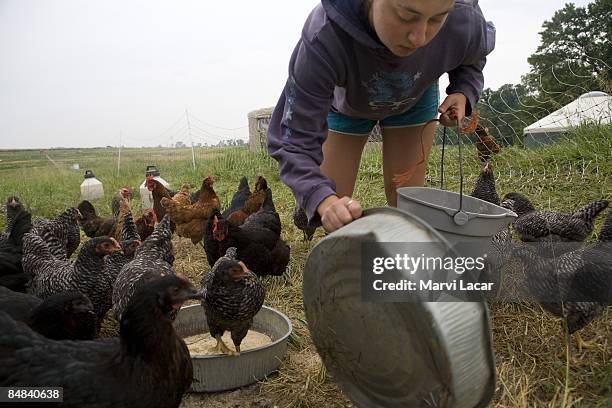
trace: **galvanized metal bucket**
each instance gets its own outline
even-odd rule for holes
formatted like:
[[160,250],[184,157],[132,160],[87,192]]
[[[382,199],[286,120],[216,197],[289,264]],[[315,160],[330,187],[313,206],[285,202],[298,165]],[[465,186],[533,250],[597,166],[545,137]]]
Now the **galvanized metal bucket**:
[[365,210],[364,216],[327,236],[314,247],[305,266],[303,292],[305,311],[311,336],[326,366],[351,400],[361,407],[485,407],[493,396],[495,385],[495,369],[487,306],[484,302],[426,302],[380,303],[361,301],[361,251],[363,242],[433,242],[448,250],[452,247],[444,236],[427,223],[408,212],[393,207]]
[[465,242],[480,243],[485,247],[490,244],[491,237],[510,224],[517,215],[510,210],[473,197],[450,191],[424,187],[404,187],[397,190],[398,208],[408,211],[422,219],[438,231],[453,245]]

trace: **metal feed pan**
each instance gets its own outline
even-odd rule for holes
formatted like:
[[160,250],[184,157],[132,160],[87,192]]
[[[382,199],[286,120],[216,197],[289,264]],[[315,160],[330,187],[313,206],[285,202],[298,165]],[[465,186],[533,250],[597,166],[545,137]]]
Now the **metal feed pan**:
[[[287,341],[292,329],[291,322],[285,315],[270,307],[264,306],[254,318],[253,325],[251,329],[267,335],[272,339],[272,343],[256,348],[244,351],[238,356],[215,355],[211,356],[192,356],[194,379],[191,386],[190,392],[210,392],[226,390],[244,386],[265,378],[269,374],[277,369],[286,351]],[[183,307],[179,312],[174,324],[177,334],[183,338],[204,333],[209,331],[202,305],[196,304]],[[233,344],[228,346],[233,349]]]

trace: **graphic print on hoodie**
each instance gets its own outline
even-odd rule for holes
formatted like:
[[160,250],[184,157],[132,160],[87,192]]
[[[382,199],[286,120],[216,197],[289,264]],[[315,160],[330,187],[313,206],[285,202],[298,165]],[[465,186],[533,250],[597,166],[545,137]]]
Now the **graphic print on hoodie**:
[[369,80],[362,83],[370,96],[368,104],[372,111],[375,111],[382,108],[386,108],[392,111],[403,111],[411,102],[416,101],[416,98],[410,96],[413,89],[414,82],[420,78],[421,74],[420,72],[413,74],[406,72],[392,72],[376,71]]

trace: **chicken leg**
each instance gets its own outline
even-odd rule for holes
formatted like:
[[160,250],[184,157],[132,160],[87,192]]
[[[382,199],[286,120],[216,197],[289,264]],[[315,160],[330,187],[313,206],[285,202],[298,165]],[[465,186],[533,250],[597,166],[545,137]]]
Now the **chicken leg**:
[[216,335],[215,338],[217,342],[215,347],[210,350],[218,354],[237,355],[237,353],[229,349],[225,343],[223,341],[221,335]]
[[562,331],[564,331],[563,338],[563,347],[561,351],[557,354],[557,357],[561,358],[565,358],[567,353],[569,352],[570,338],[569,334],[566,329]]
[[595,348],[599,345],[594,341],[584,341],[578,331],[574,335],[576,339],[579,352],[580,353],[581,353],[583,348],[587,349],[594,348]]

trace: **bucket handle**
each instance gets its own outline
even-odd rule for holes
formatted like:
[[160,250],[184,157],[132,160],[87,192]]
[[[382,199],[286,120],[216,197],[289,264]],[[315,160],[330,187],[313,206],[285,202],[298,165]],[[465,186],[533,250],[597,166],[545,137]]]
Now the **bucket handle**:
[[[463,153],[461,135],[461,123],[457,120],[459,155],[460,190],[459,195],[459,208],[455,211],[447,211],[448,214],[453,217],[454,222],[458,225],[465,225],[470,219],[467,213],[463,211],[463,195],[464,185],[463,162]],[[443,131],[441,160],[440,175],[440,189],[444,190],[444,157],[446,142],[446,136],[447,128],[445,125]]]

